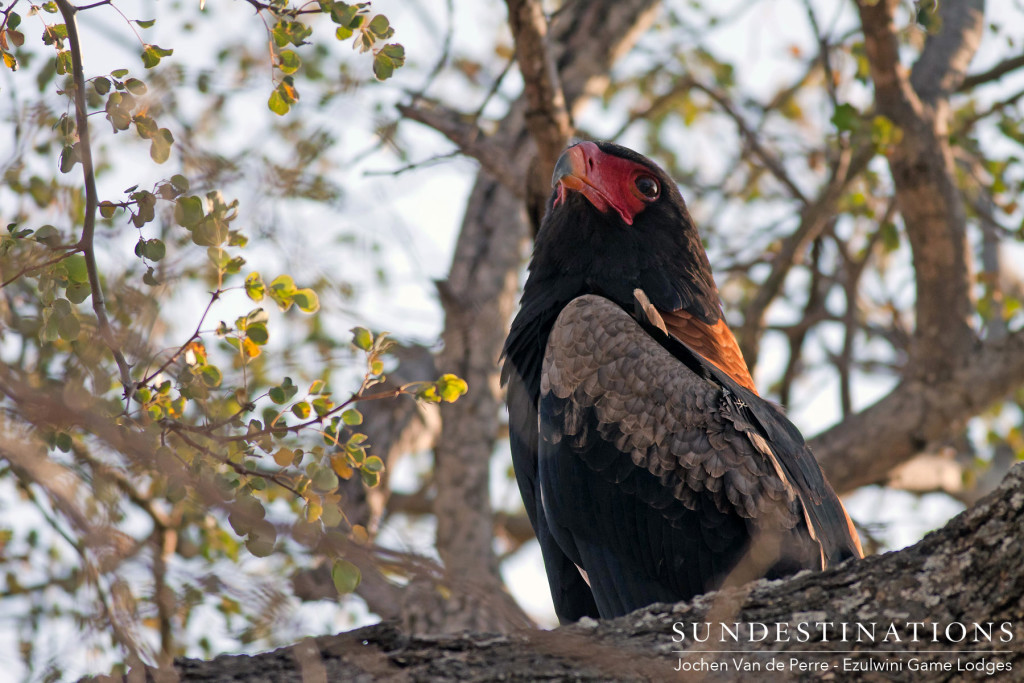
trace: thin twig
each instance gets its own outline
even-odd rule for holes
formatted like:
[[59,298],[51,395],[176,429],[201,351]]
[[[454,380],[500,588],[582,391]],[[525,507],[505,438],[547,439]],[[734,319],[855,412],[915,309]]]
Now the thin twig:
[[83,169],[86,199],[81,240],[79,245],[85,259],[93,306],[101,338],[111,352],[117,365],[124,392],[126,413],[130,408],[134,390],[130,374],[130,366],[120,350],[107,314],[96,258],[94,241],[96,216],[98,201],[85,96],[85,83],[81,44],[76,21],[77,9],[67,0],[55,0],[65,22],[72,61],[74,85],[74,99],[79,137],[79,156]]

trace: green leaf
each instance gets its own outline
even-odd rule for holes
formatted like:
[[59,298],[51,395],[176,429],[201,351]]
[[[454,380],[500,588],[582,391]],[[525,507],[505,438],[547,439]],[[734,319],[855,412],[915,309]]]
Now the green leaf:
[[285,274],[279,276],[272,281],[269,288],[268,293],[270,297],[278,306],[282,311],[286,311],[291,307],[296,290],[294,281],[289,275]]
[[73,341],[78,338],[81,328],[80,322],[73,310],[67,314],[57,318],[57,330],[60,338],[69,341]]
[[149,28],[153,26],[156,20],[136,20],[135,23],[141,28]]
[[309,388],[307,393],[311,395],[317,395],[322,393],[325,387],[325,383],[323,379],[318,379],[313,381]]
[[223,376],[220,370],[216,366],[210,365],[204,365],[200,370],[200,376],[204,384],[208,387],[213,388],[219,386],[223,380]]
[[107,219],[112,218],[116,211],[118,207],[109,201],[103,201],[99,203],[99,207],[100,213],[102,217]]
[[[331,5],[330,12],[332,21],[342,27],[349,27],[355,19],[361,8],[359,5],[340,2],[336,2]],[[350,30],[349,35],[352,35]]]
[[339,479],[336,473],[329,467],[323,467],[317,469],[311,478],[313,488],[318,491],[324,492],[328,492],[336,490],[339,484]]
[[321,504],[316,501],[307,501],[303,511],[303,516],[306,522],[314,522],[320,519],[323,509]]
[[97,77],[92,82],[94,88],[99,95],[105,95],[109,92],[111,85],[110,80],[104,77]]
[[373,68],[375,76],[380,80],[385,80],[391,76],[394,70],[404,65],[405,61],[405,54],[404,47],[400,44],[395,43],[386,45],[375,55]]
[[176,174],[170,178],[170,182],[173,187],[179,194],[182,193],[187,192],[190,186],[189,181],[184,175]]
[[142,249],[142,256],[152,261],[158,261],[164,258],[166,251],[166,247],[163,241],[155,238],[144,241]]
[[111,76],[115,78],[122,78],[127,75],[128,75],[129,71],[128,69],[118,69],[111,72]]
[[297,54],[292,50],[282,50],[279,55],[278,67],[284,74],[293,74],[301,67],[301,60]]
[[169,56],[173,54],[173,49],[163,49],[156,45],[146,45],[141,55],[144,66],[148,69],[152,68],[158,65],[163,57]]
[[245,290],[248,297],[253,301],[258,302],[262,301],[265,295],[265,285],[259,273],[254,271],[247,276],[245,282]]
[[118,92],[112,92],[108,97],[105,107],[106,114],[112,125],[115,131],[127,130],[132,122],[131,110],[134,106],[134,100],[130,94]]
[[166,128],[162,128],[151,138],[151,146],[150,153],[151,157],[156,163],[161,164],[168,160],[170,154],[170,150],[174,140],[172,133]]
[[88,272],[85,257],[81,254],[74,254],[63,261],[65,271],[69,280],[73,282],[85,283],[88,282]]
[[372,348],[373,342],[373,334],[367,329],[361,326],[352,328],[351,331],[353,333],[352,344],[364,351],[368,351]]
[[298,389],[290,377],[286,377],[280,385],[273,387],[269,390],[269,398],[276,404],[281,405],[287,402],[296,394]]
[[65,39],[66,41],[68,34],[66,24],[53,24],[44,26],[43,41],[45,45],[56,45],[59,49]]
[[204,218],[204,208],[202,199],[196,196],[179,197],[175,202],[175,221],[180,225],[187,228],[193,228]]
[[382,472],[385,467],[381,458],[377,456],[369,456],[363,464],[362,468],[367,471],[374,472]]
[[321,417],[325,416],[333,407],[333,403],[328,399],[324,397],[318,397],[312,401],[313,410]]
[[259,520],[249,532],[248,537],[245,543],[246,547],[250,553],[257,557],[266,557],[272,554],[276,543],[276,530],[273,525],[265,520]]
[[307,313],[314,313],[319,310],[319,303],[317,295],[311,288],[298,289],[293,295],[292,299],[299,309]]
[[889,253],[896,251],[900,245],[900,234],[894,223],[888,221],[882,223],[879,227],[879,229],[884,250]]
[[388,56],[382,52],[378,52],[374,57],[373,66],[373,71],[376,78],[382,81],[386,80],[392,76],[394,71],[395,66],[393,61]]
[[841,131],[852,131],[856,129],[860,120],[860,113],[854,106],[846,103],[837,106],[830,121]]
[[83,302],[91,295],[91,290],[87,283],[73,283],[66,288],[65,293],[68,299],[73,303],[78,304]]
[[64,146],[60,155],[59,162],[59,168],[62,173],[67,173],[71,171],[76,163],[80,161],[80,156],[78,152],[77,144],[70,146]]
[[290,106],[282,96],[279,90],[275,89],[271,94],[268,101],[268,108],[274,113],[280,116],[287,114],[290,108]]
[[368,30],[374,34],[380,39],[386,39],[393,35],[394,31],[390,26],[389,21],[386,16],[378,14],[371,19],[368,26]]
[[263,323],[250,324],[246,329],[246,336],[254,343],[258,345],[265,345],[269,339],[269,334],[266,325]]
[[142,80],[135,78],[128,78],[124,84],[127,90],[134,95],[138,96],[146,93],[148,89],[146,85]]
[[343,412],[341,416],[343,422],[347,425],[354,426],[362,424],[363,420],[363,416],[359,410],[352,408],[354,409],[348,409]]
[[303,401],[295,404],[291,407],[291,412],[297,417],[304,420],[309,418],[312,411],[308,402]]
[[361,582],[361,573],[358,567],[351,563],[345,560],[336,560],[332,566],[331,575],[334,585],[339,594],[345,595],[354,592]]
[[66,453],[70,451],[73,445],[72,436],[66,432],[61,432],[56,435],[54,444],[59,450]]

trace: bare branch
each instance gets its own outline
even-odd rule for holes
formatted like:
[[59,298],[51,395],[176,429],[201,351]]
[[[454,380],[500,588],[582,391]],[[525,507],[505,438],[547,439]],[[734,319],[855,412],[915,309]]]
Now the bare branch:
[[896,196],[912,249],[917,288],[915,337],[908,372],[932,378],[948,375],[970,349],[974,335],[969,323],[972,312],[970,263],[966,240],[964,204],[954,178],[952,154],[949,146],[947,89],[955,85],[955,73],[973,52],[973,33],[980,30],[970,12],[948,15],[938,34],[930,37],[922,58],[920,74],[948,80],[944,85],[917,93],[900,62],[894,14],[899,1],[858,2],[865,38],[865,48],[874,85],[877,110],[900,128],[903,140],[889,148],[888,159],[896,190]]
[[792,196],[804,205],[808,204],[809,200],[784,168],[782,162],[763,146],[757,133],[747,125],[741,114],[732,104],[728,97],[721,91],[698,81],[694,81],[693,87],[707,94],[733,120],[745,142],[757,157],[779,182],[787,188]]
[[969,91],[977,87],[1002,78],[1005,75],[1020,68],[1024,67],[1024,55],[1020,55],[1001,62],[983,72],[967,76],[963,80],[957,89],[960,92],[964,92]]
[[416,105],[399,105],[398,109],[403,116],[435,129],[457,145],[462,153],[475,159],[480,163],[484,171],[499,182],[517,197],[524,197],[525,190],[522,178],[514,174],[507,164],[507,152],[494,143],[469,117],[435,102],[428,103],[424,100],[419,100]]
[[889,394],[873,405],[814,438],[809,443],[827,476],[837,491],[845,492],[864,485],[885,482],[894,467],[909,460],[932,444],[948,439],[964,428],[968,420],[1017,389],[1024,374],[1024,330],[1018,330],[1001,340],[974,345],[964,350],[967,361],[947,376],[937,379],[906,378]]
[[546,45],[547,25],[540,3],[535,0],[505,0],[508,7],[509,22],[516,44],[516,56],[524,82],[524,95],[528,104],[526,116],[526,123],[537,146],[542,166],[552,168],[572,134],[572,129],[555,63]]
[[756,295],[744,311],[744,323],[737,331],[744,357],[752,369],[756,365],[759,354],[759,344],[764,324],[764,316],[770,304],[775,300],[792,268],[799,264],[807,248],[825,229],[834,219],[838,202],[852,181],[863,171],[874,156],[874,150],[869,146],[863,146],[854,157],[847,149],[841,152],[828,183],[810,204],[806,199],[799,226],[793,233],[784,239],[780,248],[772,259],[772,268],[766,280],[759,285]]

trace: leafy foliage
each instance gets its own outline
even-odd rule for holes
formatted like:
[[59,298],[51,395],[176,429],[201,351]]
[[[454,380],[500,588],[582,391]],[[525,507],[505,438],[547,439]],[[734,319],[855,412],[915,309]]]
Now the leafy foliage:
[[[125,34],[139,39],[138,59],[101,75],[82,72],[82,57],[109,49],[104,42],[84,43],[75,28],[78,13],[100,11],[106,2],[77,10],[65,0],[20,8],[44,24],[38,45],[27,44],[16,0],[0,10],[0,52],[16,83],[38,85],[35,125],[44,144],[23,146],[3,170],[6,184],[0,254],[0,403],[3,407],[0,483],[37,511],[38,522],[0,527],[0,562],[7,571],[0,598],[22,613],[21,652],[30,668],[36,664],[35,642],[51,621],[69,615],[83,626],[97,624],[90,639],[127,661],[165,662],[195,646],[179,635],[211,609],[229,624],[240,617],[248,623],[242,642],[265,638],[279,598],[244,601],[231,593],[242,558],[262,559],[273,572],[288,572],[322,557],[332,562],[332,582],[342,594],[357,589],[361,570],[345,556],[365,557],[373,542],[364,526],[346,517],[342,498],[379,485],[387,468],[360,427],[362,401],[416,399],[421,384],[382,388],[392,339],[360,327],[353,344],[326,337],[321,300],[321,283],[283,273],[266,279],[249,265],[250,231],[243,201],[228,196],[194,160],[195,136],[159,98],[175,75],[181,49],[144,42],[137,29],[153,29],[156,20],[131,20]],[[400,44],[382,44],[395,33],[384,15],[369,16],[368,4],[297,4],[251,2],[263,18],[272,46],[264,64],[274,72],[269,109],[283,116],[299,99],[296,83],[305,76],[301,53],[311,48],[316,24],[344,26],[357,51],[373,53],[375,77],[384,80],[405,60]],[[139,180],[119,196],[100,196],[96,179],[125,171],[119,151],[132,143],[119,134],[132,130],[147,145],[152,163],[171,167],[160,180]],[[323,348],[326,341],[338,354],[284,373],[287,358]],[[206,304],[183,310],[174,290],[206,288]],[[447,401],[464,392],[448,374],[436,382]],[[338,196],[319,181],[305,196],[332,203]],[[127,177],[153,177],[149,169],[137,166]],[[71,603],[46,595],[54,587],[72,598]],[[17,568],[27,562],[35,568],[23,577]],[[51,177],[33,168],[56,168]],[[307,161],[321,150],[304,150]]]

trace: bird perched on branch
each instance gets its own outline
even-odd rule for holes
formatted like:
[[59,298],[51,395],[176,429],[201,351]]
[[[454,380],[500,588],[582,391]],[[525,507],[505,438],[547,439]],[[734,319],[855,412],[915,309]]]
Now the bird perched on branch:
[[569,148],[556,163],[552,195],[537,238],[519,311],[505,345],[502,378],[507,384],[511,447],[518,484],[540,544],[557,615],[563,623],[585,616],[615,617],[655,602],[677,602],[720,587],[761,577],[778,578],[803,569],[821,569],[864,554],[848,516],[799,433],[776,406],[760,398],[733,334],[726,324],[706,253],[676,185],[656,164],[634,151],[607,142],[583,142]]

